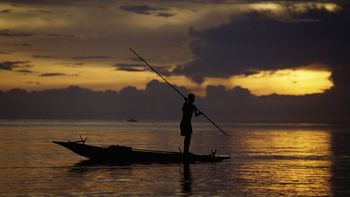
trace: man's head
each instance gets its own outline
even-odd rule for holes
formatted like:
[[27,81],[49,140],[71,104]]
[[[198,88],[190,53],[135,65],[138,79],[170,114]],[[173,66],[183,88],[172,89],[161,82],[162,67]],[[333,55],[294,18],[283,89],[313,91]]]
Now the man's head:
[[188,102],[193,103],[195,100],[195,95],[192,93],[188,94],[188,98],[187,96]]

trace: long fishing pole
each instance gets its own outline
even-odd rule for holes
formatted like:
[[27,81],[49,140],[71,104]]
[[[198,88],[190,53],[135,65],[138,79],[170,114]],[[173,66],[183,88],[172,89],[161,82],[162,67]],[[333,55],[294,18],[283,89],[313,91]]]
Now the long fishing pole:
[[[156,70],[144,59],[137,53],[132,49],[130,48],[128,49],[134,54],[143,62],[154,72],[159,76],[171,87],[181,96],[185,99],[187,99],[177,88],[168,81]],[[221,132],[225,135],[227,136],[227,133],[222,129],[214,122],[205,114],[202,111],[197,108],[198,111],[211,123]]]

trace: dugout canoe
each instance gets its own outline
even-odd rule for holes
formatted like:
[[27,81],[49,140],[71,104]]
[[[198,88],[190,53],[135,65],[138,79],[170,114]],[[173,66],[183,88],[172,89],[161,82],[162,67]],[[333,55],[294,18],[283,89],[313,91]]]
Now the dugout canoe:
[[102,147],[98,146],[88,145],[83,142],[79,141],[75,142],[67,141],[53,141],[53,143],[60,145],[70,150],[79,155],[92,160],[96,161],[116,163],[129,163],[152,162],[165,163],[200,162],[217,162],[225,160],[230,158],[227,156],[218,156],[213,153],[206,155],[193,154],[191,153],[186,157],[180,152],[157,151],[153,150],[135,149],[125,146],[113,145],[106,147]]

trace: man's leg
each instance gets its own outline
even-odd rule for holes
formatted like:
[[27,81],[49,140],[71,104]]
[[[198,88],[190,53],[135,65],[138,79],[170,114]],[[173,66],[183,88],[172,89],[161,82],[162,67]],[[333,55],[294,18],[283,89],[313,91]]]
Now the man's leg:
[[188,154],[189,152],[190,143],[191,139],[191,134],[187,134],[186,136],[185,134],[184,143],[184,154]]

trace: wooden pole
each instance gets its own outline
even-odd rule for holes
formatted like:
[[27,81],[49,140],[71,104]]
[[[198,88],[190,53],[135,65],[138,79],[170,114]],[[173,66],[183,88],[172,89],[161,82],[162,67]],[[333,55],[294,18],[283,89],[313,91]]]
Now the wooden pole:
[[[185,99],[187,99],[187,97],[182,94],[177,88],[168,81],[156,70],[144,59],[137,53],[132,49],[130,48],[128,49],[134,54],[143,62],[154,72],[160,77],[174,90],[181,96]],[[221,132],[226,136],[228,135],[225,131],[220,128],[215,122],[210,119],[207,115],[197,108],[204,117],[211,123]]]

